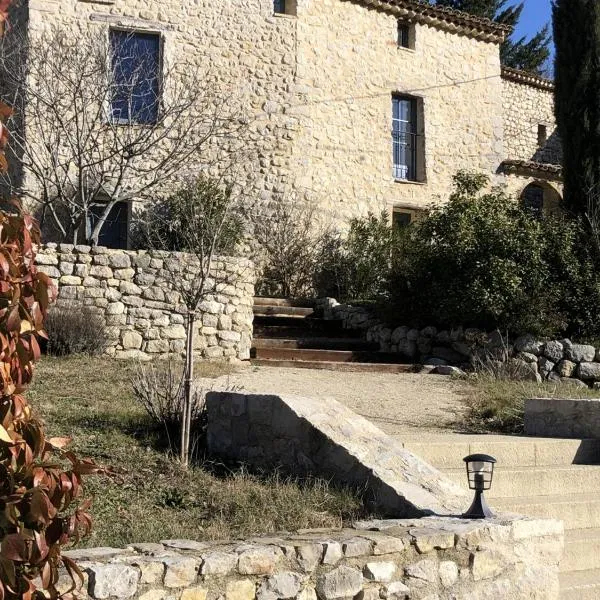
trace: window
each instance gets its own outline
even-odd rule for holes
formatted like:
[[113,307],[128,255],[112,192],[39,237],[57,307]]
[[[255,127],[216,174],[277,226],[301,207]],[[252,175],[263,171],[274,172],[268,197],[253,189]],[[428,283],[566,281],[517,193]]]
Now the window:
[[413,217],[412,213],[408,211],[400,210],[394,210],[392,222],[394,227],[398,229],[403,229],[407,227],[412,223]]
[[273,0],[273,6],[274,14],[297,15],[297,0]]
[[154,123],[158,120],[160,93],[160,38],[158,34],[134,32],[118,30],[110,30],[110,38],[113,84],[111,103],[111,119],[117,123],[135,123],[144,124]]
[[539,124],[538,126],[538,130],[537,139],[538,148],[542,148],[546,145],[548,137],[547,134],[547,126],[543,124]]
[[392,129],[393,155],[393,177],[398,180],[417,181],[419,164],[417,164],[419,144],[419,137],[417,133],[417,99],[399,96],[393,96]]
[[526,187],[521,196],[521,199],[523,207],[537,218],[541,218],[543,216],[544,204],[544,188],[535,184],[531,184]]
[[286,14],[286,0],[274,0],[274,13],[277,14]]
[[[117,202],[111,210],[100,232],[98,245],[116,249],[127,249],[128,245],[129,204],[125,202]],[[100,204],[91,206],[89,218],[89,226],[92,230],[104,212],[104,206]]]
[[397,23],[397,43],[398,47],[410,49],[415,49],[415,31],[414,26],[410,24],[400,20]]

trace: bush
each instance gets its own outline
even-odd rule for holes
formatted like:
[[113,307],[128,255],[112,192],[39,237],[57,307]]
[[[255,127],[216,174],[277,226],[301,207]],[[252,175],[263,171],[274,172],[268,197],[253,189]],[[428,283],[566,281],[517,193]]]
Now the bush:
[[587,236],[580,222],[563,218],[538,219],[497,188],[486,194],[482,191],[489,181],[486,176],[460,172],[455,178],[456,189],[446,205],[432,208],[428,216],[409,229],[397,254],[390,286],[398,321],[446,327],[462,325],[476,327],[490,331],[497,328],[516,335],[528,332],[541,335],[564,333],[575,336],[590,335],[598,329],[597,310],[600,300],[598,277],[592,257],[585,242]]
[[62,356],[78,354],[83,354],[91,356],[102,354],[106,348],[108,344],[104,321],[92,308],[75,302],[52,307],[46,321],[46,331],[48,336],[47,349],[48,353],[55,356]]
[[315,287],[320,296],[332,296],[341,301],[379,301],[388,298],[388,283],[394,250],[399,238],[398,230],[390,224],[389,215],[384,211],[378,216],[370,212],[367,217],[351,219],[347,236],[331,235],[324,241],[321,249],[320,268],[315,277]]

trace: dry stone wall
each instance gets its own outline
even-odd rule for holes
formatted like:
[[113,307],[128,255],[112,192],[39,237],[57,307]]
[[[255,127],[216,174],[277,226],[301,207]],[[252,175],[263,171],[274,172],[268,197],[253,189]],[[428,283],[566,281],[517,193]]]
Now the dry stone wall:
[[[119,358],[149,359],[184,352],[186,310],[173,280],[192,277],[196,270],[190,255],[157,251],[120,251],[97,247],[48,244],[40,249],[36,257],[37,267],[53,279],[59,290],[57,305],[69,307],[87,306],[97,313],[104,324],[109,343],[106,352]],[[252,331],[252,308],[254,292],[254,269],[251,262],[245,259],[219,258],[209,286],[214,290],[205,297],[199,307],[198,324],[195,333],[195,348],[199,356],[210,359],[249,359]]]
[[558,600],[558,566],[564,545],[562,522],[514,517],[480,521],[445,518],[429,518],[411,521],[364,521],[349,529],[285,534],[241,541],[203,542],[180,540],[135,544],[125,549],[102,548],[70,551],[64,554],[78,561],[86,576],[79,596],[96,600],[280,600],[381,600],[489,600],[530,598],[534,600]]

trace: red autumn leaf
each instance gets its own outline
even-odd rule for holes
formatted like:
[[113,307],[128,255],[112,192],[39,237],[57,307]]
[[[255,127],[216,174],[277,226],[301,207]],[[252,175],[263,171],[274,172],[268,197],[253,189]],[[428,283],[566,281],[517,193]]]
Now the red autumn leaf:
[[25,562],[28,558],[27,546],[25,540],[21,534],[9,534],[4,537],[0,545],[0,553],[3,558],[15,562]]
[[14,305],[9,314],[8,318],[6,322],[6,327],[9,332],[19,332],[21,327],[21,319],[19,313],[19,309],[18,305]]

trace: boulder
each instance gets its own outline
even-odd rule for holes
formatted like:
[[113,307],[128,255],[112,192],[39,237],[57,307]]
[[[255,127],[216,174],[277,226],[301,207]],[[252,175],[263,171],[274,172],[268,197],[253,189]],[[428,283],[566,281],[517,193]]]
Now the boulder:
[[578,365],[577,372],[577,378],[586,381],[600,381],[600,363],[592,362],[582,362]]
[[538,369],[540,373],[545,379],[552,372],[556,364],[545,356],[540,356],[538,360]]
[[538,356],[541,354],[544,343],[540,341],[536,340],[535,336],[528,334],[518,338],[514,344],[515,350],[518,352],[524,352],[532,354]]
[[587,384],[580,380],[576,378],[572,378],[562,377],[561,380],[562,383],[565,384],[577,387],[588,388]]
[[585,362],[593,362],[595,358],[596,354],[595,347],[590,345],[576,344],[572,344],[570,347],[566,348],[565,353],[566,358],[571,361],[576,363]]
[[566,359],[562,359],[556,366],[556,371],[558,375],[562,378],[568,378],[572,376],[577,366],[575,363]]
[[507,361],[507,371],[513,379],[523,381],[534,381],[538,382],[541,381],[541,377],[538,372],[537,363],[530,363],[514,358]]
[[542,351],[544,356],[553,362],[556,363],[563,359],[564,349],[563,344],[558,341],[548,341],[544,346]]

